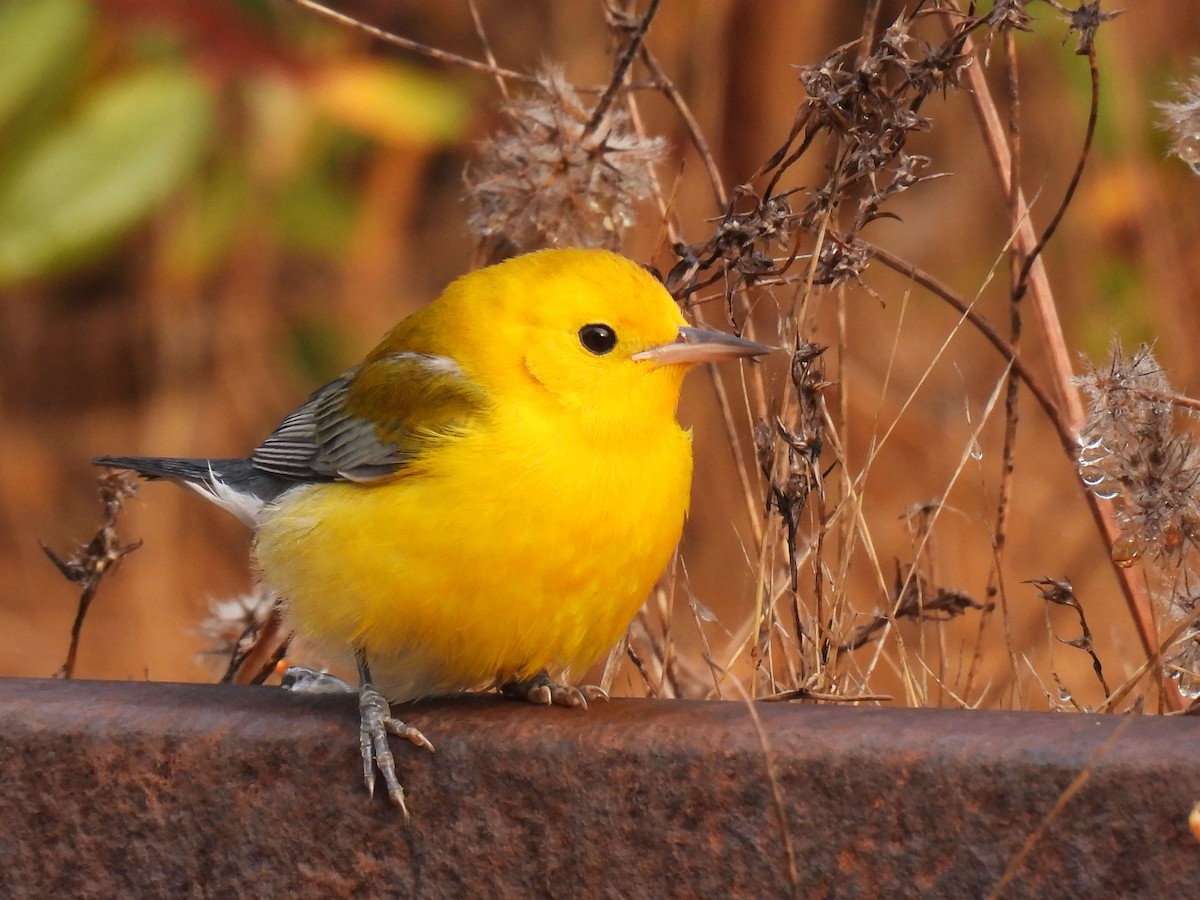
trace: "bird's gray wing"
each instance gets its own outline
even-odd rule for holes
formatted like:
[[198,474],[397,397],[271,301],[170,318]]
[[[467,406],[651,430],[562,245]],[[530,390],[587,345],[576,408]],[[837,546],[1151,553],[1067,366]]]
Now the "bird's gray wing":
[[408,463],[439,443],[460,436],[486,415],[489,405],[484,391],[463,373],[453,360],[432,354],[406,352],[380,355],[349,371],[312,394],[305,403],[288,416],[249,458],[256,470],[292,481],[330,481],[374,482],[398,475]]

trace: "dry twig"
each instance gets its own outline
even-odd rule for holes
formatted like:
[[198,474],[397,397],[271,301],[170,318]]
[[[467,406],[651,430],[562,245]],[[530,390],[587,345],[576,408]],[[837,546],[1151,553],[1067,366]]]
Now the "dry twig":
[[96,479],[104,512],[103,522],[93,538],[65,560],[43,543],[42,549],[66,579],[82,588],[75,618],[72,627],[67,657],[57,676],[67,679],[74,677],[76,658],[83,622],[104,576],[115,569],[121,559],[141,546],[141,540],[128,544],[121,543],[116,530],[117,522],[125,501],[137,493],[137,479],[132,473],[114,470],[107,470]]

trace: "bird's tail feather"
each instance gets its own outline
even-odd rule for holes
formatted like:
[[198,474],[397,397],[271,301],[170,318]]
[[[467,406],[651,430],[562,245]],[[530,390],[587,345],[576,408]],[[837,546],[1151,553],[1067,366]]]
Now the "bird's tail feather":
[[214,478],[225,480],[228,475],[234,475],[237,469],[246,467],[246,461],[238,459],[196,459],[165,457],[146,457],[100,456],[92,460],[94,465],[131,470],[149,479],[165,478],[180,481],[211,485]]
[[91,460],[95,465],[131,470],[148,479],[168,479],[183,484],[234,515],[249,526],[254,527],[259,513],[264,505],[272,501],[289,488],[296,487],[297,482],[257,470],[251,460],[238,458],[192,459],[186,458],[101,456]]

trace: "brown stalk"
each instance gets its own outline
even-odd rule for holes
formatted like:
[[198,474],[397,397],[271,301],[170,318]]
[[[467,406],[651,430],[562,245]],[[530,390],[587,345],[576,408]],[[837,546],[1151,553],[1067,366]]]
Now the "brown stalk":
[[652,0],[645,14],[631,31],[629,43],[614,69],[607,88],[600,98],[589,120],[583,130],[582,137],[586,137],[597,129],[609,111],[634,59],[638,54],[646,33],[658,10],[661,0]]
[[1058,432],[1064,447],[1073,453],[1076,443],[1076,433],[1072,432],[1051,395],[1041,384],[1036,376],[1016,353],[1008,342],[985,318],[974,311],[971,304],[933,276],[883,248],[863,241],[872,256],[893,270],[904,275],[931,292],[953,308],[986,339],[1006,360],[1037,401]]
[[494,70],[497,89],[501,97],[508,103],[510,97],[505,78],[500,72],[500,68],[492,48],[478,10],[476,0],[468,0],[468,6],[477,35],[488,64]]
[[381,29],[339,12],[312,0],[291,0],[295,4],[334,21],[345,27],[362,32],[392,45],[448,64],[461,66],[485,74],[529,84],[538,84],[535,76],[506,69],[426,45]]
[[[1003,193],[1019,224],[1014,240],[1016,247],[1027,256],[1021,279],[1042,333],[1053,376],[1056,405],[1061,409],[1060,436],[1073,455],[1075,439],[1086,420],[1081,398],[1073,385],[1074,376],[1069,352],[1040,251],[1048,235],[1038,236],[1034,231],[1028,206],[1020,186],[1013,179],[1013,159],[997,109],[981,67],[971,65],[965,72],[969,87],[968,94]],[[1153,657],[1157,649],[1156,627],[1149,597],[1133,571],[1113,565],[1113,569],[1124,595],[1145,653]],[[1120,530],[1109,504],[1104,504],[1092,492],[1085,492],[1085,499],[1108,549],[1118,540]],[[1182,709],[1183,701],[1174,685],[1162,678],[1162,688],[1172,709]],[[1094,76],[1089,127],[1098,107],[1098,81]],[[1082,169],[1082,159],[1077,164],[1071,190]],[[1056,227],[1062,216],[1061,206],[1051,224]],[[964,49],[970,52],[973,48],[969,39]],[[947,19],[945,24],[948,31],[953,27]],[[950,6],[957,11],[957,5],[951,0]]]
[[[1012,160],[1003,126],[984,73],[980,66],[969,66],[964,73],[968,83],[968,95],[1005,198],[1012,205],[1019,225],[1014,240],[1018,248],[1030,256],[1039,243],[1030,218],[1030,211],[1021,188],[1012,181]],[[1028,265],[1028,293],[1046,343],[1054,378],[1055,401],[1063,408],[1065,421],[1077,431],[1084,421],[1084,410],[1077,391],[1072,386],[1074,373],[1044,264],[1039,253]],[[963,50],[971,54],[975,50],[968,38]]]
[[277,645],[272,653],[263,660],[261,664],[246,683],[254,685],[263,685],[276,671],[280,663],[285,657],[290,647],[292,636],[290,633]]
[[[1019,419],[1019,376],[1015,369],[1010,369],[1006,377],[1005,418],[1001,458],[1001,469],[992,539],[993,567],[987,591],[989,596],[998,595],[1005,646],[1014,677],[1018,671],[1018,660],[1014,642],[1003,565],[1007,534],[1008,515],[1014,490],[1015,452]],[[1003,33],[1008,95],[1008,146],[1010,151],[1009,184],[1021,184],[1020,99],[1019,72],[1014,34],[1011,29]],[[1018,359],[1022,329],[1020,273],[1026,269],[1018,263],[1022,255],[1014,246],[1009,253],[1010,297],[1009,301],[1010,321],[1009,345],[1013,359]],[[1016,234],[1022,224],[1020,214],[1011,195],[1005,198],[1009,213],[1010,233]],[[1024,260],[1026,266],[1036,257]]]
[[878,32],[878,23],[881,10],[881,0],[867,0],[865,7],[861,32],[862,36],[862,42],[859,47],[858,60],[860,65],[866,60],[870,53],[875,36]]
[[66,660],[57,674],[64,679],[73,678],[83,622],[104,576],[115,569],[123,557],[139,548],[143,544],[140,540],[124,545],[120,543],[116,529],[117,522],[125,501],[137,492],[137,482],[130,473],[108,469],[97,480],[104,511],[103,522],[90,541],[65,560],[43,543],[42,550],[66,579],[82,588],[72,628]]
[[277,604],[264,621],[249,626],[236,644],[226,671],[219,683],[248,684],[261,684],[271,675],[286,653],[293,636],[284,630],[283,616],[281,606]]
[[725,208],[728,203],[728,196],[719,170],[707,141],[700,126],[685,99],[672,80],[661,67],[649,49],[643,44],[641,48],[642,61],[650,73],[654,86],[665,96],[675,109],[688,133],[689,139],[699,155],[704,166],[718,208]]

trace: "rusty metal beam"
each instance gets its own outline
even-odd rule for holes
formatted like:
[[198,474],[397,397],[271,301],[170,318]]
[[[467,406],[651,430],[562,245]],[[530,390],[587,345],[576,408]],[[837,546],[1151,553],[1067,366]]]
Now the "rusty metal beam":
[[303,697],[273,689],[137,683],[0,680],[0,896],[642,896],[786,896],[791,888],[785,829],[795,864],[796,895],[818,897],[984,897],[1011,869],[1006,896],[1071,897],[1192,896],[1200,883],[1200,850],[1185,821],[1200,792],[1200,722],[1195,719],[759,705],[760,735],[743,703],[616,701],[586,711],[540,709],[490,696],[423,704],[402,711],[436,743],[436,755],[396,744],[414,818],[409,826],[379,797],[368,803],[358,775],[356,708],[349,697]]

